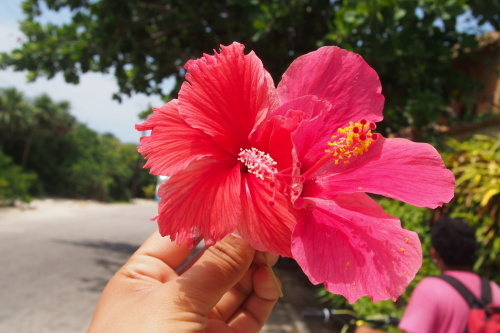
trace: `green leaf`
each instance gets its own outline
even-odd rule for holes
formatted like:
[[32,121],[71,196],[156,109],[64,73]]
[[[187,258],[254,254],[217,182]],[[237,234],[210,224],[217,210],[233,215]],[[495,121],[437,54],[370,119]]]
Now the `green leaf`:
[[394,16],[394,20],[397,21],[398,21],[406,16],[406,10],[402,8],[398,7],[395,10]]
[[483,196],[480,203],[481,206],[484,207],[486,206],[492,197],[500,193],[500,189],[496,188],[497,189],[489,189]]

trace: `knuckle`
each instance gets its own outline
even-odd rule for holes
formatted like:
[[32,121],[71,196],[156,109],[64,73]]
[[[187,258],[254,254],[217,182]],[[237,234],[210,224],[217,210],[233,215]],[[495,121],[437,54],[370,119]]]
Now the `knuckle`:
[[246,242],[241,239],[236,239],[237,237],[227,238],[222,241],[215,244],[208,249],[214,257],[222,264],[226,266],[229,270],[236,271],[240,271],[243,267],[245,268],[249,267],[252,261],[254,255],[254,251]]

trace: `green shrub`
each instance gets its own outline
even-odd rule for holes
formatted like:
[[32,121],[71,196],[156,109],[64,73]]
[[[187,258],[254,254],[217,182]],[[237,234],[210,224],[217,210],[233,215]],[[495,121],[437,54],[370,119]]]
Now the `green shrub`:
[[154,198],[155,194],[155,185],[153,184],[149,184],[151,185],[144,186],[141,188],[143,192],[145,197],[150,199]]
[[498,236],[500,232],[500,134],[496,137],[481,135],[476,135],[470,139],[462,142],[450,138],[446,143],[448,151],[443,154],[444,161],[456,176],[456,186],[455,197],[446,208],[445,213],[453,217],[462,217],[474,225],[479,243],[479,257],[474,267],[476,272],[497,280],[500,272],[500,264],[497,259],[500,254],[500,240]]
[[35,174],[23,171],[21,167],[13,163],[12,158],[6,155],[0,150],[0,205],[10,205],[14,204],[16,200],[20,200],[24,202],[30,202],[31,198],[29,194],[30,189],[34,184],[37,179]]

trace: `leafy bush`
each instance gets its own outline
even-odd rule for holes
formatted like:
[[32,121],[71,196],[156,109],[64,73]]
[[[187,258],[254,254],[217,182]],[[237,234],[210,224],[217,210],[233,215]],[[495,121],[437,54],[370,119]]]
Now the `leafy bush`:
[[500,135],[494,137],[483,135],[475,135],[472,139],[460,142],[451,138],[445,143],[449,150],[443,154],[446,165],[452,170],[456,177],[456,186],[455,197],[451,203],[446,206],[445,213],[455,217],[462,217],[475,226],[477,238],[480,244],[479,257],[474,267],[477,272],[497,280],[500,272],[500,264],[497,259],[500,253],[500,239],[498,235],[500,231]]
[[[0,143],[3,153],[12,158],[13,163],[20,165],[26,170],[38,176],[38,181],[31,190],[31,195],[89,199],[104,201],[127,201],[136,196],[145,197],[142,188],[155,184],[156,177],[148,174],[147,170],[143,169],[144,160],[137,151],[135,145],[123,144],[111,134],[100,134],[92,130],[85,125],[77,122],[69,113],[69,104],[65,102],[54,102],[45,94],[30,100],[15,89],[0,89]],[[5,190],[13,186],[21,186],[16,183],[3,181]]]
[[147,170],[140,168],[144,162],[134,145],[124,145],[111,134],[101,135],[91,130],[84,125],[78,124],[66,138],[68,146],[72,146],[71,151],[75,156],[64,160],[64,167],[61,171],[61,178],[67,189],[60,189],[65,197],[87,198],[103,201],[128,201],[134,196],[146,196],[133,188],[140,190],[145,186],[154,184],[155,177],[148,174]]
[[144,186],[143,185],[142,190],[146,198],[154,198],[155,194],[155,185],[153,184],[149,184],[151,185]]
[[29,190],[34,184],[37,179],[35,174],[23,171],[21,167],[13,163],[12,158],[6,155],[0,150],[0,206],[13,204],[16,200],[20,200],[24,202],[30,202],[31,198],[29,194]]

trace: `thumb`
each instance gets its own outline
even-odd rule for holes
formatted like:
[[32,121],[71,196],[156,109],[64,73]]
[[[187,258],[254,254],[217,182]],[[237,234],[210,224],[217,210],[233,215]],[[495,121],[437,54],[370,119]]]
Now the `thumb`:
[[208,248],[193,266],[180,276],[177,280],[179,291],[183,294],[185,298],[182,303],[185,310],[203,314],[208,314],[226,292],[241,280],[249,268],[255,255],[255,250],[244,240],[237,236],[230,235],[225,237],[223,240]]

